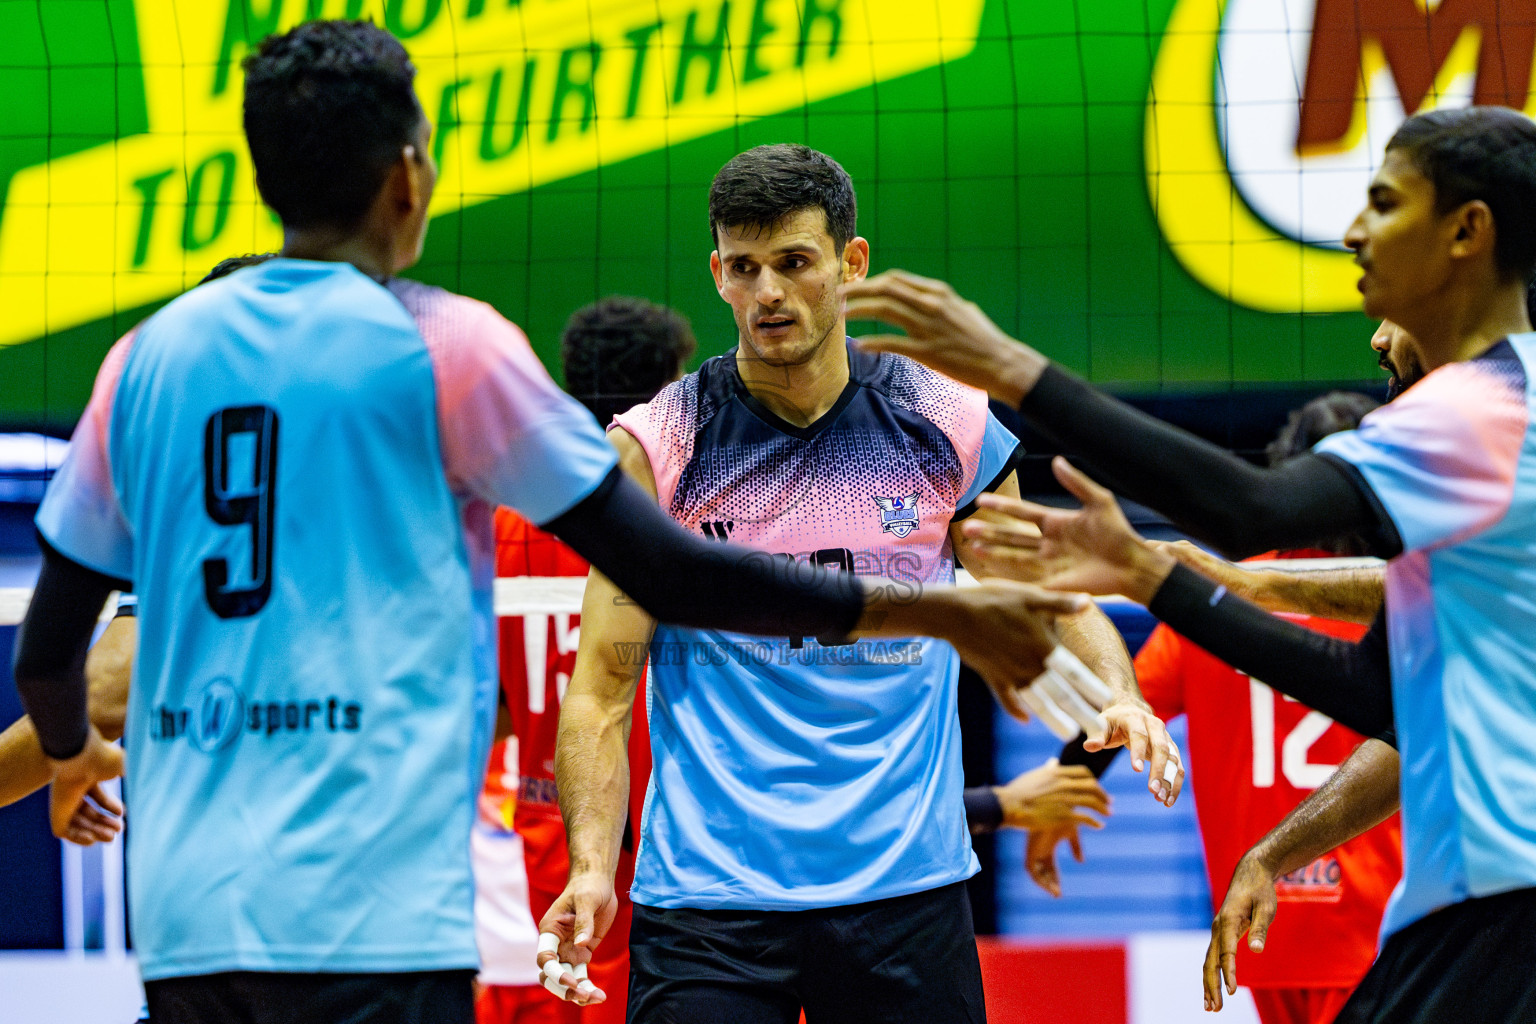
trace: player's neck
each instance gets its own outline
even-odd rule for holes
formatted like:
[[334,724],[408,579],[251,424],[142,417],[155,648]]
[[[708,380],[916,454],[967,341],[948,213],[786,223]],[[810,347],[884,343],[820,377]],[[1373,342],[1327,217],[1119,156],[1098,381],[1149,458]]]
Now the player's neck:
[[845,329],[837,324],[809,360],[795,365],[772,365],[744,354],[747,346],[739,346],[736,359],[738,373],[750,394],[770,411],[787,422],[803,428],[815,423],[835,405],[846,387],[850,377]]
[[329,262],[343,262],[352,264],[363,273],[377,281],[383,282],[392,276],[394,264],[394,246],[387,240],[377,238],[368,233],[346,233],[327,228],[301,229],[285,228],[283,245],[280,255],[288,258]]
[[1408,328],[1418,342],[1424,370],[1428,372],[1447,364],[1474,358],[1508,335],[1530,331],[1532,327],[1527,308],[1524,282],[1514,281],[1487,288],[1469,290],[1461,294],[1454,294],[1418,327]]

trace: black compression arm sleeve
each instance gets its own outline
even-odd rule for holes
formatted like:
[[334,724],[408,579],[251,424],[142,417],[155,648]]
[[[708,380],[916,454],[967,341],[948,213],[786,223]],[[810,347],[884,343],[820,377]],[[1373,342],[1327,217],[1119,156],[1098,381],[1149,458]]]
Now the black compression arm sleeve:
[[772,636],[844,636],[853,630],[864,608],[864,590],[856,577],[738,546],[706,541],[690,534],[659,509],[655,499],[616,468],[594,493],[543,527],[572,547],[657,620],[680,625]]
[[13,659],[13,676],[23,706],[33,721],[43,751],[56,761],[74,757],[84,747],[89,725],[84,665],[93,632],[108,594],[115,589],[127,589],[127,585],[70,561],[39,538],[45,558],[25,618],[19,629]]
[[1118,493],[1161,512],[1183,529],[1235,559],[1270,550],[1302,547],[1350,536],[1363,537],[1373,554],[1389,558],[1403,549],[1395,527],[1367,485],[1350,466],[1327,456],[1303,455],[1272,469],[1261,469],[1213,445],[1112,398],[1065,370],[1051,363],[1019,407],[1022,414],[1065,451],[1081,456],[1088,474]]
[[1095,778],[1102,778],[1123,747],[1112,747],[1089,753],[1084,746],[1086,734],[1080,733],[1076,738],[1066,743],[1058,756],[1059,763],[1064,766],[1081,765],[1088,766]]
[[1221,660],[1366,736],[1379,735],[1393,724],[1384,611],[1361,641],[1354,643],[1320,634],[1279,618],[1233,596],[1193,570],[1179,564],[1160,587],[1148,608],[1153,615]]

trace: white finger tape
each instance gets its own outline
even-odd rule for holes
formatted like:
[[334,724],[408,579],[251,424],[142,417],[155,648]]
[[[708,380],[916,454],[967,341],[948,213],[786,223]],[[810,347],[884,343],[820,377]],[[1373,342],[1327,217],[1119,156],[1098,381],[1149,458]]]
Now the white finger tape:
[[1025,705],[1052,733],[1065,742],[1074,739],[1080,731],[1077,725],[1047,694],[1041,686],[1042,680],[1046,679],[1049,672],[1040,675],[1027,687],[1019,692],[1020,699]]
[[541,981],[544,987],[558,998],[563,1000],[567,998],[568,989],[556,981],[546,977]]
[[1057,705],[1073,719],[1090,738],[1102,741],[1104,737],[1104,727],[1101,723],[1096,709],[1087,703],[1078,691],[1053,669],[1048,669],[1041,682]]
[[572,971],[573,975],[580,981],[586,981],[588,977],[588,965],[584,963],[574,967]]
[[1045,665],[1053,670],[1072,686],[1096,710],[1102,710],[1113,698],[1112,690],[1071,651],[1063,646],[1057,645],[1045,660]]
[[546,952],[551,953],[557,952],[560,940],[556,934],[552,933],[540,933],[537,952],[541,954]]
[[1182,769],[1182,765],[1178,758],[1176,751],[1172,751],[1169,759],[1165,764],[1163,775],[1164,780],[1170,784],[1174,782]]
[[546,962],[543,966],[542,972],[547,979],[558,983],[563,974],[572,971],[571,965],[562,963],[555,959]]

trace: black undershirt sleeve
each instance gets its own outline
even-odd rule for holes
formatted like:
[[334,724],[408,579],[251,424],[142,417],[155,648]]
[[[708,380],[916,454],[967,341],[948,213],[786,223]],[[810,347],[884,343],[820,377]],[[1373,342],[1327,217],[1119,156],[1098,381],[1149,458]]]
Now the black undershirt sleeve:
[[688,533],[659,508],[655,499],[616,468],[591,495],[543,527],[579,553],[659,622],[769,636],[843,637],[852,632],[864,608],[864,589],[855,576],[736,545],[705,541]]
[[1183,565],[1177,565],[1148,605],[1153,615],[1219,659],[1365,736],[1383,735],[1393,724],[1389,662],[1386,640],[1385,612],[1381,612],[1364,638],[1357,643],[1323,635],[1277,617],[1228,593],[1225,589]]
[[23,706],[33,721],[43,752],[57,761],[72,758],[84,748],[89,726],[87,695],[84,667],[92,636],[106,598],[114,589],[130,589],[128,584],[77,564],[55,550],[39,535],[44,560],[25,618],[18,630],[13,658],[13,676]]
[[1403,550],[1396,528],[1364,480],[1348,464],[1325,455],[1302,455],[1272,469],[1260,469],[1225,450],[1120,402],[1052,363],[1020,405],[1020,413],[1063,450],[1082,458],[1084,471],[1117,493],[1161,512],[1184,530],[1234,559],[1269,550],[1299,548],[1350,536],[1363,538],[1372,554],[1390,558]]

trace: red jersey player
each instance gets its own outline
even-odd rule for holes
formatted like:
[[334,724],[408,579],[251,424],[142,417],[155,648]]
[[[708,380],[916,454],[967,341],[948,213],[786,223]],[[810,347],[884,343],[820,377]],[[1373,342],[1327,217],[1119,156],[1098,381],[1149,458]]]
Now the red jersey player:
[[[609,995],[606,1001],[582,1009],[543,990],[534,964],[538,922],[564,887],[568,873],[565,832],[557,800],[553,764],[560,703],[575,663],[580,615],[557,612],[500,618],[500,667],[510,735],[493,748],[473,849],[476,869],[476,916],[483,963],[476,1024],[622,1024],[625,1016],[628,970],[629,886],[650,754],[643,699],[637,700],[630,740],[631,806],[616,884],[620,907],[615,924],[589,966],[590,979]],[[641,299],[610,297],[573,313],[561,339],[566,387],[606,425],[615,414],[651,399],[662,386],[677,378],[697,345],[685,318]],[[497,577],[586,577],[588,564],[570,549],[508,509],[498,509],[495,520]]]
[[[1365,737],[1241,674],[1163,625],[1158,625],[1134,661],[1139,685],[1159,717],[1187,714],[1190,765],[1198,775],[1196,802],[1213,898],[1218,907],[1242,855],[1329,776]],[[1330,1024],[1374,959],[1382,913],[1402,870],[1401,827],[1396,815],[1280,880],[1275,893],[1283,907],[1268,931],[1262,955],[1240,943],[1237,951],[1238,975],[1250,990],[1263,1024]],[[1375,402],[1336,392],[1302,408],[1268,451],[1273,463],[1308,449],[1325,435],[1353,426]],[[1318,631],[1353,640],[1365,634],[1366,625],[1307,616],[1287,616]],[[1279,557],[1325,556],[1344,552],[1300,551]]]

